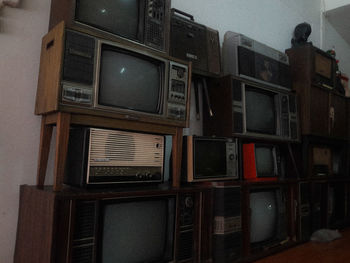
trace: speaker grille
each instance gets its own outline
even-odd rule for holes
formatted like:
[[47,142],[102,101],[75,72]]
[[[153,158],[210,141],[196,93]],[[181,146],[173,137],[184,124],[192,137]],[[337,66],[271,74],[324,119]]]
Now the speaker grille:
[[78,202],[76,206],[75,216],[74,233],[74,240],[76,240],[88,238],[92,238],[94,237],[95,229],[95,216],[96,212],[95,209],[95,202],[93,201],[88,201],[84,202]]
[[165,1],[159,0],[148,1],[148,9],[145,15],[146,15],[146,23],[145,27],[146,35],[145,33],[146,43],[147,43],[156,48],[162,50],[164,50],[164,36],[165,32],[164,31],[165,9]]
[[91,245],[88,246],[74,247],[72,251],[72,263],[93,263],[94,261],[93,250],[93,246]]
[[96,129],[91,129],[90,144],[90,153],[89,160],[91,166],[113,165],[118,166],[130,166],[131,161],[134,166],[148,166],[163,167],[164,149],[164,136],[128,132],[112,130]]
[[69,31],[66,31],[66,40],[64,60],[63,71],[63,80],[64,80],[88,84],[91,85],[93,81],[94,59],[94,55],[95,43],[93,38],[84,35]]
[[178,256],[178,260],[182,260],[189,259],[193,257],[193,231],[191,230],[188,231],[180,233],[179,243]]
[[227,188],[216,188],[214,192],[214,215],[217,216],[223,216],[228,217],[239,216],[241,213],[241,196],[240,187],[229,187]]

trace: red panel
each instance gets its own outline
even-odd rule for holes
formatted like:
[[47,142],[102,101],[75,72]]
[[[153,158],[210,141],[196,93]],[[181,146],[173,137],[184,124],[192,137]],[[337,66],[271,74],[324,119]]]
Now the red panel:
[[254,143],[250,143],[248,144],[243,144],[243,171],[244,179],[250,180],[255,179],[257,179],[256,165],[255,154],[255,145]]

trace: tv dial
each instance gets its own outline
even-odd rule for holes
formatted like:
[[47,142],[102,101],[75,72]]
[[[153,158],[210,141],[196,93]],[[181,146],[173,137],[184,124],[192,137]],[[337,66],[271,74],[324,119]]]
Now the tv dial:
[[194,204],[193,199],[193,198],[189,196],[188,195],[185,199],[184,204],[185,202],[185,207],[188,208],[192,208],[193,206],[193,202]]

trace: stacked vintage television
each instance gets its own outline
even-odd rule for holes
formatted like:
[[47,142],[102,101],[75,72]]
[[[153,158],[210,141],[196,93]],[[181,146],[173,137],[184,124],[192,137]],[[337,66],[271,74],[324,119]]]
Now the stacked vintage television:
[[183,156],[183,163],[187,165],[187,181],[200,183],[209,179],[214,188],[213,209],[214,224],[213,229],[213,261],[218,262],[229,262],[250,261],[286,248],[296,243],[295,230],[296,223],[294,219],[295,198],[293,190],[298,178],[297,153],[300,143],[297,97],[291,90],[290,70],[287,55],[238,33],[226,32],[221,53],[223,74],[217,78],[212,77],[207,80],[207,97],[203,102],[203,136],[188,136],[184,141],[184,148],[190,148]]
[[[15,262],[184,262],[203,262],[211,255],[202,249],[201,240],[211,227],[212,222],[204,216],[210,214],[211,188],[180,187],[180,172],[182,137],[182,129],[188,125],[191,66],[189,62],[169,56],[170,22],[171,15],[170,0],[101,1],[69,0],[64,2],[52,0],[49,31],[43,38],[35,113],[42,116],[42,123],[37,186],[21,186],[21,198],[15,258]],[[53,187],[44,187],[46,169],[53,125],[57,126]]]
[[[196,22],[190,14],[171,8],[170,0],[99,1],[87,0],[52,0],[49,31],[43,38],[35,113],[42,116],[37,186],[22,186],[15,257],[15,262],[94,262],[232,262],[251,261],[308,240],[312,232],[322,227],[340,227],[349,224],[350,185],[348,179],[348,129],[343,127],[350,107],[343,96],[334,92],[334,59],[312,46],[288,50],[287,55],[239,33],[226,32],[221,51],[218,31]],[[57,126],[53,187],[44,186],[53,125]],[[329,116],[325,123],[323,116]]]

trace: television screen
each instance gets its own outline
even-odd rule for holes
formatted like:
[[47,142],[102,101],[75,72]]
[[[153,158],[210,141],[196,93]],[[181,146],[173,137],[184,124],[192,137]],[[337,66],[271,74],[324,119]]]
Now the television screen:
[[253,88],[249,86],[246,86],[245,97],[246,95],[246,127],[248,132],[255,132],[267,134],[276,134],[276,117],[275,106],[274,93],[258,90]]
[[276,194],[274,190],[268,191],[250,192],[250,208],[251,212],[250,233],[250,243],[256,243],[266,241],[274,238],[278,221],[278,206],[276,198]]
[[224,175],[227,173],[226,160],[226,142],[219,143],[218,141],[204,140],[196,140],[194,152],[195,158],[195,172],[196,176],[209,176]]
[[75,16],[77,21],[100,29],[115,34],[120,35],[127,38],[137,40],[139,39],[138,35],[139,21],[139,0],[91,0],[76,0],[76,12]]
[[259,177],[271,177],[275,176],[275,160],[273,151],[273,147],[263,146],[256,146],[255,150],[256,164],[256,168],[258,176]]
[[175,216],[175,198],[161,198],[145,200],[120,202],[118,203],[107,203],[104,207],[103,216],[102,245],[101,252],[101,263],[112,263],[116,262],[120,263],[145,262],[163,262],[172,260],[174,242]]
[[132,110],[150,113],[161,113],[161,97],[163,89],[162,79],[165,63],[145,56],[130,52],[106,45],[102,45],[98,99],[98,104],[105,106],[124,108]]

